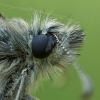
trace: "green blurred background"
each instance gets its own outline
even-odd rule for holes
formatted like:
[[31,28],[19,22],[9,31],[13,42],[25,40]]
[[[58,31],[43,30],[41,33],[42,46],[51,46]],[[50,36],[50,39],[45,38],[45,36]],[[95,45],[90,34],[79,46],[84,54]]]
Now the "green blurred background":
[[[88,100],[100,100],[100,61],[100,43],[100,0],[0,0],[0,12],[1,12],[8,18],[17,17],[21,17],[28,22],[30,22],[33,13],[32,10],[43,11],[48,12],[52,12],[53,16],[60,20],[61,21],[65,18],[70,18],[79,23],[84,30],[85,34],[86,34],[86,38],[84,42],[83,47],[81,52],[81,56],[78,60],[84,71],[90,76],[93,81],[94,85],[94,92],[90,99]],[[36,97],[41,99],[42,100],[80,100],[79,97],[79,96],[81,93],[82,89],[80,80],[73,66],[71,66],[66,70],[64,75],[61,75],[59,79],[57,79],[53,82],[49,80],[43,82],[43,85],[40,85],[39,89],[34,93],[32,92]],[[11,5],[13,6],[8,6]]]

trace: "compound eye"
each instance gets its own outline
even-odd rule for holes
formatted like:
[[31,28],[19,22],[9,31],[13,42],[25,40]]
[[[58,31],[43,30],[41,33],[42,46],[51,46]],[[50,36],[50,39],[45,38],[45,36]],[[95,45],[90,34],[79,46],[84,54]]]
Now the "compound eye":
[[42,34],[38,34],[40,35],[35,36],[32,41],[32,51],[33,55],[37,58],[41,58],[39,59],[45,58],[50,55],[51,51],[52,53],[53,45],[53,41],[51,37],[52,36]]

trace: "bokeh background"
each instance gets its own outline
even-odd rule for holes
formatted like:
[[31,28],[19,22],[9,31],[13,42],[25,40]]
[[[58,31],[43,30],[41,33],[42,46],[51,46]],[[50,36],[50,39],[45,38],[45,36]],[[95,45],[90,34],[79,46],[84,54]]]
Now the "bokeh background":
[[[45,11],[46,13],[51,12],[52,12],[53,16],[57,18],[58,20],[63,22],[63,19],[68,18],[70,18],[79,23],[84,30],[84,31],[86,35],[86,39],[85,39],[81,53],[81,55],[78,60],[79,64],[81,65],[83,70],[90,76],[94,84],[94,92],[89,100],[100,100],[100,56],[100,0],[0,0],[0,12],[1,12],[8,18],[17,17],[21,17],[28,22],[30,22],[32,17],[33,11],[34,9],[38,11]],[[49,81],[51,80],[45,81],[44,80],[43,85],[40,85],[38,90],[35,93],[33,92],[34,88],[30,89],[32,90],[31,94],[34,95],[41,100],[80,100],[79,97],[81,93],[82,89],[80,80],[73,66],[70,66],[69,69],[66,70],[64,74],[60,74],[62,75],[57,79],[54,80],[56,81]]]

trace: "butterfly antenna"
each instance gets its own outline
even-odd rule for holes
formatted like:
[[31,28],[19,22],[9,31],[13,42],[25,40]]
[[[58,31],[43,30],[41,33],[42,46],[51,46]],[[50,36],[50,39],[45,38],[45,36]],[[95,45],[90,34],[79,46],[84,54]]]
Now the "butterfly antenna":
[[82,81],[83,86],[83,90],[82,97],[85,98],[90,96],[93,90],[93,84],[90,78],[81,68],[74,57],[72,56],[68,50],[69,49],[66,49],[56,35],[54,34],[55,37],[58,45],[60,45],[62,49],[68,56],[71,62],[73,63],[74,67],[76,70],[79,76],[81,81]]
[[82,97],[85,98],[90,96],[93,90],[93,84],[89,76],[84,72],[76,61],[73,61],[74,68],[75,68],[82,82],[83,86],[83,90]]
[[26,79],[28,69],[23,69],[21,75],[21,80],[19,88],[16,96],[15,100],[19,100],[21,91],[22,91],[24,85],[25,77]]

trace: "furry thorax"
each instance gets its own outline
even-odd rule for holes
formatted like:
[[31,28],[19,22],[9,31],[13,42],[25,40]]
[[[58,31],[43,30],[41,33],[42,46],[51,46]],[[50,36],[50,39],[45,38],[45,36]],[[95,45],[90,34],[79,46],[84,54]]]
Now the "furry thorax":
[[[28,89],[31,84],[31,83],[35,83],[39,79],[40,75],[53,77],[53,72],[56,73],[61,70],[67,67],[67,65],[75,60],[75,59],[72,58],[76,58],[79,54],[80,47],[82,46],[82,43],[85,36],[83,32],[80,28],[78,24],[70,21],[65,25],[65,24],[59,22],[55,19],[48,15],[46,16],[39,13],[34,13],[34,17],[32,20],[31,24],[29,24],[22,19],[20,18],[7,19],[2,15],[0,13],[0,100],[35,100],[35,98],[31,99],[25,99],[24,97],[26,92],[27,94],[28,90]],[[54,46],[52,51],[48,57],[41,59],[34,57],[33,53],[32,52],[32,38],[40,34],[49,34],[47,33],[54,35],[56,39],[56,45]]]

